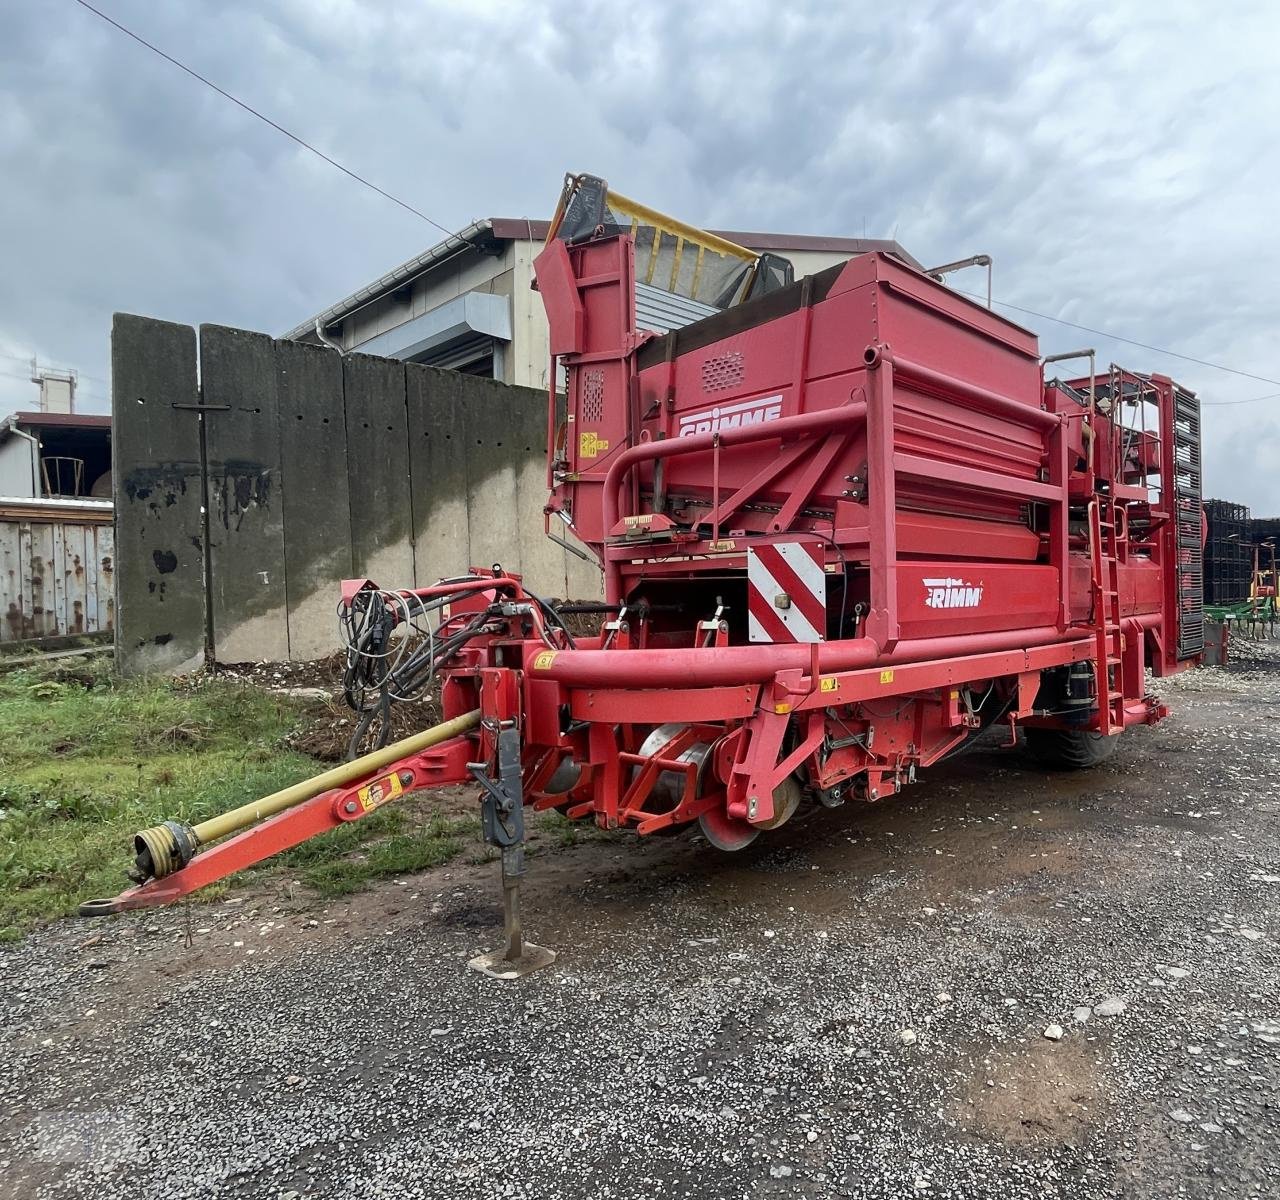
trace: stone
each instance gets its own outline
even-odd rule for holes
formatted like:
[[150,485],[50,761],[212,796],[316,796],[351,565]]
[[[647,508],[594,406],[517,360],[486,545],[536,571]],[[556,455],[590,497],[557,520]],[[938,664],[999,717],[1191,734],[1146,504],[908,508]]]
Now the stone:
[[1125,1001],[1117,996],[1109,996],[1093,1007],[1094,1015],[1102,1017],[1112,1017],[1120,1015],[1126,1011],[1127,1005]]
[[1171,1119],[1179,1123],[1184,1124],[1192,1123],[1195,1119],[1193,1115],[1184,1108],[1176,1108],[1168,1114]]
[[1062,1026],[1056,1023],[1052,1023],[1045,1028],[1043,1035],[1046,1039],[1057,1041],[1061,1040],[1064,1035],[1064,1031]]
[[1093,1014],[1093,1009],[1088,1006],[1079,1006],[1074,1009],[1073,1014],[1073,1018],[1076,1023],[1083,1024],[1087,1023]]
[[908,1046],[916,1044],[918,1039],[914,1029],[905,1028],[899,1031],[898,1038],[901,1043]]

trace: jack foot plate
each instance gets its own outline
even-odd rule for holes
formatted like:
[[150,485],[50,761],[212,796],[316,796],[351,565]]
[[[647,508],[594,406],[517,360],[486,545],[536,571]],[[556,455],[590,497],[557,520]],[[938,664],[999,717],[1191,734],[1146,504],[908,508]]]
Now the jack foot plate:
[[552,964],[556,958],[556,952],[547,948],[524,942],[520,956],[513,960],[506,957],[503,951],[492,951],[470,960],[468,965],[473,969],[491,977],[503,980],[515,980]]

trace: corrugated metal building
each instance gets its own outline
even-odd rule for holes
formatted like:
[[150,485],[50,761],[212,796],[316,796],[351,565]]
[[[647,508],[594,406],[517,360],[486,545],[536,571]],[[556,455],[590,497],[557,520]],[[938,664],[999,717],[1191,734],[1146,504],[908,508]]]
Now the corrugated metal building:
[[[496,217],[477,221],[287,332],[286,338],[315,342],[328,341],[347,351],[357,351],[452,368],[540,389],[547,387],[549,366],[548,329],[540,298],[532,289],[533,263],[546,238],[548,222]],[[921,266],[894,241],[887,240],[713,231],[751,250],[768,251],[792,260],[797,279],[871,250],[887,251],[916,268]],[[712,313],[712,308],[647,284],[637,284],[637,308],[641,327],[664,332]]]
[[110,500],[29,498],[0,498],[0,605],[5,615],[0,627],[0,643],[35,641],[108,632],[114,629],[114,566],[113,505]]

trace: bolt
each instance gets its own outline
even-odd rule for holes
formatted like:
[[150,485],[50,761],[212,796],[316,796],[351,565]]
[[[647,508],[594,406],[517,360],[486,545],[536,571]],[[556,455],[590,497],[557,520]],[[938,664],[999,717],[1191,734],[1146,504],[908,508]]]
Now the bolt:
[[347,800],[343,807],[344,811],[349,814],[354,814],[357,810],[357,803],[353,800]]
[[406,787],[412,784],[414,778],[411,771],[406,770],[399,773],[399,779],[401,784]]

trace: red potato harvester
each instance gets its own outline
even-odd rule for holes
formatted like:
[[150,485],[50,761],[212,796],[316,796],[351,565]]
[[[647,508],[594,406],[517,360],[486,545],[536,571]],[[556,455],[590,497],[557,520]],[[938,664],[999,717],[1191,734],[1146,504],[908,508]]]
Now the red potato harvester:
[[[554,386],[549,397],[548,529],[563,524],[603,567],[603,604],[553,604],[495,565],[421,589],[388,591],[367,580],[348,582],[339,609],[348,646],[347,699],[361,712],[360,741],[376,750],[308,782],[192,828],[170,821],[136,837],[138,887],[81,909],[92,914],[166,902],[424,786],[478,781],[485,838],[501,849],[507,933],[503,947],[472,965],[507,978],[546,964],[554,955],[522,941],[518,908],[526,805],[648,835],[696,823],[714,847],[735,851],[786,823],[803,803],[879,802],[998,722],[1023,731],[1030,751],[1054,765],[1085,768],[1107,757],[1128,725],[1156,723],[1167,711],[1144,683],[1197,663],[1203,648],[1199,407],[1194,395],[1166,376],[1095,370],[1091,351],[1041,360],[1035,336],[886,253],[867,253],[796,282],[786,260],[754,253],[628,201],[591,176],[569,176],[535,272],[549,322]],[[390,706],[438,686],[445,724],[383,747]],[[1088,376],[1046,380],[1046,362],[1088,357]],[[599,633],[575,637],[566,618],[590,610],[605,616]],[[676,305],[687,323],[663,333],[643,326]]]

